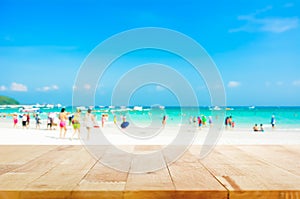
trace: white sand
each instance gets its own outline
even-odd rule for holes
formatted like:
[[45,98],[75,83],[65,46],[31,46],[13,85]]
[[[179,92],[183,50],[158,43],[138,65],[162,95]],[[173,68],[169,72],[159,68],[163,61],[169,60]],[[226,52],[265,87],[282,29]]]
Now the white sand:
[[[0,122],[0,145],[80,145],[86,143],[86,131],[83,127],[81,138],[83,139],[70,139],[73,134],[73,130],[71,126],[68,126],[68,131],[65,139],[59,139],[59,127],[55,130],[47,130],[44,124],[38,131],[32,123],[28,130],[21,127],[15,128],[11,127],[13,122],[1,119]],[[220,136],[216,144],[219,145],[300,145],[300,131],[286,131],[277,129],[273,130],[271,128],[267,128],[265,132],[254,132],[250,130],[237,129],[229,130],[223,130],[220,132]],[[127,135],[122,132],[113,124],[106,124],[105,128],[94,129],[91,133],[91,140],[97,144],[98,142],[94,137],[102,133],[111,144],[118,145],[168,145],[174,140],[177,135],[179,128],[174,126],[167,126],[162,132],[150,139],[137,139]],[[208,136],[208,127],[198,130],[197,129],[196,138],[193,143],[195,145],[202,145]],[[180,133],[190,133],[188,129]],[[132,131],[139,131],[134,129],[129,129]],[[99,137],[95,138],[99,140]]]

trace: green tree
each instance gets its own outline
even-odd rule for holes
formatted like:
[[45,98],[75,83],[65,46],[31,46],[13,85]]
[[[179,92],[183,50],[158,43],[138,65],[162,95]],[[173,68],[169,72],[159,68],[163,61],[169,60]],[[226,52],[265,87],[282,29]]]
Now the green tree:
[[0,105],[19,105],[19,102],[12,98],[5,96],[0,96]]

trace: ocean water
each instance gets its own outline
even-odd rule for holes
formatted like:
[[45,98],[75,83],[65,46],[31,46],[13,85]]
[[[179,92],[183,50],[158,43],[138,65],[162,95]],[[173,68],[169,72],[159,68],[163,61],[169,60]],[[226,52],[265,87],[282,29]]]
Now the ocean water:
[[[162,108],[154,107],[140,107],[136,111],[134,107],[111,108],[113,107],[96,107],[93,108],[93,112],[96,116],[97,120],[100,121],[103,114],[108,115],[108,122],[113,122],[113,118],[115,114],[119,122],[123,116],[126,116],[127,120],[137,125],[146,127],[153,122],[160,124],[164,115],[167,115],[167,124],[172,125],[189,124],[191,118],[204,115],[208,118],[211,115],[213,122],[220,122],[224,123],[225,118],[222,116],[222,112],[226,116],[232,116],[236,128],[251,129],[254,124],[262,124],[266,127],[270,127],[271,116],[274,115],[276,119],[276,128],[291,130],[300,130],[300,107],[240,107],[220,108],[221,110],[209,107],[166,107]],[[21,115],[19,108],[13,108],[1,107],[0,112],[1,119],[11,120],[12,118],[11,114],[15,113]],[[59,113],[62,108],[39,108],[39,114],[42,120],[46,120],[49,112],[55,112]],[[77,107],[66,107],[66,112],[74,113]],[[84,115],[86,110],[82,110]]]

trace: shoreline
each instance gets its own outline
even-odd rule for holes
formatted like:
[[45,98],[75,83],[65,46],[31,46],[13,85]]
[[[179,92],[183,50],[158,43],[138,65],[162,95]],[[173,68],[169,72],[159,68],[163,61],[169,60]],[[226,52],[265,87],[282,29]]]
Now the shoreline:
[[[159,133],[151,138],[147,139],[134,138],[130,136],[130,132],[140,133],[140,129],[134,128],[135,127],[129,128],[129,134],[124,133],[116,126],[112,123],[108,123],[104,128],[93,128],[91,132],[91,139],[87,141],[86,137],[87,133],[84,127],[82,127],[81,139],[76,138],[76,134],[72,140],[73,131],[72,126],[67,126],[68,130],[65,138],[59,138],[59,127],[56,127],[56,130],[47,130],[43,125],[41,129],[35,129],[35,122],[31,125],[29,129],[13,128],[12,122],[2,121],[0,119],[0,145],[83,145],[90,144],[91,140],[97,140],[92,144],[100,144],[103,142],[96,142],[102,132],[109,144],[118,145],[167,145],[172,143],[179,131],[179,127],[168,125]],[[239,129],[240,128],[230,129],[224,129],[219,133],[219,137],[215,145],[300,145],[300,135],[299,131],[289,131],[278,129],[273,129],[265,128],[265,132],[255,132],[251,130]],[[209,128],[205,127],[200,130],[192,131],[196,133],[192,145],[203,145],[206,139],[209,135]],[[180,133],[190,133],[189,129],[183,129]]]

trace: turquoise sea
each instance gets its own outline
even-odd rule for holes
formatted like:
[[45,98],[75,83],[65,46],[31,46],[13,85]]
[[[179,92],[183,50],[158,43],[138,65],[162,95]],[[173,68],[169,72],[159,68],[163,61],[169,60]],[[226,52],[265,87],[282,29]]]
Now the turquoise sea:
[[[221,117],[221,112],[224,111],[226,116],[232,116],[233,120],[235,123],[236,128],[242,128],[251,129],[254,124],[263,124],[267,127],[270,126],[271,117],[274,115],[276,119],[276,127],[280,129],[296,130],[300,130],[300,107],[246,107],[240,106],[227,108],[209,107],[186,107],[184,108],[176,107],[102,107],[96,106],[91,109],[100,122],[102,114],[108,114],[108,122],[113,122],[113,117],[115,114],[120,122],[122,116],[126,116],[130,121],[143,126],[147,126],[153,120],[159,123],[165,114],[167,117],[167,124],[177,125],[178,124],[188,124],[191,118],[204,115],[208,118],[208,116],[212,116],[213,122],[222,120],[223,124],[225,118]],[[10,108],[2,106],[0,109],[0,115],[3,120],[4,116],[7,121],[12,118],[11,113],[23,114],[20,111],[20,107]],[[41,107],[38,109],[41,120],[45,120],[50,112],[60,112],[61,108],[55,107],[51,108]],[[76,107],[66,107],[66,111],[72,114],[76,111]],[[83,110],[83,115],[87,108],[87,107],[81,107]]]

